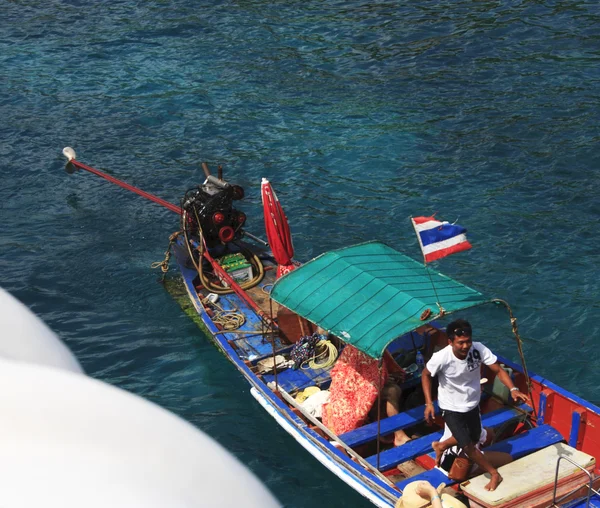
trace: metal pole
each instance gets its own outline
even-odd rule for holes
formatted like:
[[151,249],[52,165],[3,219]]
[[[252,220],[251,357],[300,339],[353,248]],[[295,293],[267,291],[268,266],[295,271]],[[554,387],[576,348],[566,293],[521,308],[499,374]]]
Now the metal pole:
[[269,246],[268,242],[265,241],[258,237],[257,237],[250,233],[244,230],[242,230],[242,235],[247,237],[265,246]]
[[494,299],[492,302],[500,303],[504,305],[509,314],[512,330],[515,337],[520,358],[523,370],[526,380],[527,391],[531,401],[533,410],[533,415],[537,420],[537,414],[532,393],[532,385],[526,364],[524,354],[522,347],[522,341],[518,331],[517,320],[514,316],[510,305],[505,301],[501,299]]
[[180,207],[149,193],[100,171],[92,167],[86,165],[72,158],[69,163],[79,168],[101,177],[112,183],[137,194],[143,197],[161,205],[176,213],[181,214],[182,213]]
[[377,409],[377,468],[379,471],[380,463],[380,437],[381,415],[381,401],[382,403],[381,394],[381,377],[382,369],[383,357],[379,359],[378,368],[378,395],[376,401],[378,406]]
[[[277,371],[275,358],[276,356],[275,351],[274,332],[272,328],[270,333],[271,337],[271,341],[273,356],[273,367],[275,386],[276,391],[279,391]],[[273,321],[273,309],[272,300],[273,299],[269,298],[270,310],[270,317],[272,323]],[[262,321],[263,325],[264,327],[264,321]]]
[[439,300],[440,300],[432,278],[427,264],[423,247],[420,236],[416,229],[411,216],[411,222],[415,231],[420,247],[423,257],[424,268],[425,268],[435,295],[437,305],[439,309],[439,317],[443,317],[445,314],[445,310],[442,306]]

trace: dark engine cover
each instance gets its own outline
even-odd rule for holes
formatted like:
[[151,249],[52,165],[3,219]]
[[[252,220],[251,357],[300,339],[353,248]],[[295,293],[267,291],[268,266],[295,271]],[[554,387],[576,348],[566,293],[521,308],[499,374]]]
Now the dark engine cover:
[[188,230],[193,234],[197,235],[201,229],[208,247],[212,247],[220,243],[227,243],[239,237],[241,228],[246,219],[245,214],[233,208],[233,201],[244,198],[244,190],[239,186],[230,184],[213,176],[208,176],[206,181],[200,186],[187,191],[182,201],[181,206],[188,214]]

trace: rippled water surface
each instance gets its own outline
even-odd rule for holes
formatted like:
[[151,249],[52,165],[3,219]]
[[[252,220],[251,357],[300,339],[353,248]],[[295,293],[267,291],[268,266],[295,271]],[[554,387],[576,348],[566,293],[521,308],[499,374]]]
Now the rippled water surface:
[[[201,161],[224,164],[226,178],[245,186],[249,231],[263,236],[259,190],[261,176],[271,179],[290,219],[298,259],[308,259],[329,249],[377,238],[416,258],[421,258],[408,216],[434,213],[467,226],[474,249],[436,263],[436,268],[476,288],[511,302],[524,336],[529,367],[583,397],[600,403],[598,382],[600,297],[598,274],[600,243],[600,8],[595,1],[461,1],[385,2],[336,1],[102,2],[20,0],[0,5],[0,166],[1,170],[0,283],[40,315],[67,343],[91,375],[141,395],[177,413],[219,441],[250,467],[287,507],[367,505],[365,501],[316,462],[267,416],[249,394],[249,386],[165,292],[151,263],[161,260],[179,220],[173,213],[87,174],[66,175],[61,148],[73,145],[81,160],[176,204],[187,188],[202,181]],[[497,351],[517,359],[505,316],[495,312],[471,312],[477,336]]]

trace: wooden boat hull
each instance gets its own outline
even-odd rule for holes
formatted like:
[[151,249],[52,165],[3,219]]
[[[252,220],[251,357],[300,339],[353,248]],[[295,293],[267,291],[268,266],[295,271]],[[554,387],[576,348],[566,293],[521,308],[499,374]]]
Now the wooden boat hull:
[[[236,367],[251,385],[251,394],[285,431],[326,468],[376,506],[383,507],[392,507],[401,493],[400,488],[411,479],[395,484],[386,478],[392,478],[397,469],[388,470],[384,475],[374,474],[354,461],[313,425],[308,422],[259,376],[253,370],[256,359],[272,354],[272,344],[262,339],[247,349],[238,345],[240,338],[234,333],[225,333],[213,322],[201,300],[207,295],[194,286],[195,271],[187,266],[187,254],[180,244],[174,251],[188,297],[206,330],[220,349]],[[582,449],[596,457],[600,451],[600,434],[594,430],[600,428],[600,408],[595,406],[538,376],[530,374],[533,390],[534,405],[537,409],[536,425],[549,425],[560,433],[560,437],[577,449]],[[226,297],[247,319],[246,330],[255,330],[258,335],[261,331],[261,318],[234,293]],[[582,492],[586,493],[585,478],[576,474],[571,482],[559,483],[559,495],[569,488],[581,487],[565,502],[573,499]],[[429,470],[433,465],[433,458],[430,451],[418,455],[412,460]],[[499,361],[512,368],[517,379],[524,374],[522,368],[508,359],[499,357]],[[266,261],[269,257],[269,253],[258,249],[257,253]],[[266,301],[261,301],[264,312],[272,310],[265,307]],[[255,358],[248,354],[248,350],[255,350]],[[285,344],[277,343],[275,348],[285,348]],[[547,488],[541,501],[546,502]],[[477,500],[471,500],[473,506],[477,506]],[[532,500],[536,498],[537,493],[532,493]],[[501,504],[508,508],[511,504]]]

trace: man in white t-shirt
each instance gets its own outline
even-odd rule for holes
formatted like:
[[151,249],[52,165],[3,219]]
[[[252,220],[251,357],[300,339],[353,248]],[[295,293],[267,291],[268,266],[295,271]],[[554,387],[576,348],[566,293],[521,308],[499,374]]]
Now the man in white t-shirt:
[[478,342],[473,342],[471,324],[464,320],[460,319],[449,324],[446,329],[449,345],[433,354],[422,373],[422,385],[426,403],[424,416],[427,422],[432,423],[435,412],[431,395],[432,377],[437,376],[439,384],[438,391],[438,402],[442,417],[452,433],[452,439],[437,443],[435,450],[438,464],[444,449],[455,444],[462,448],[469,458],[483,470],[491,475],[490,482],[485,486],[486,490],[495,490],[503,479],[496,468],[490,464],[476,446],[481,434],[481,420],[479,406],[481,391],[480,385],[482,364],[486,365],[509,389],[514,401],[529,402],[529,398],[515,387],[509,375],[500,366],[495,355],[485,346]]

